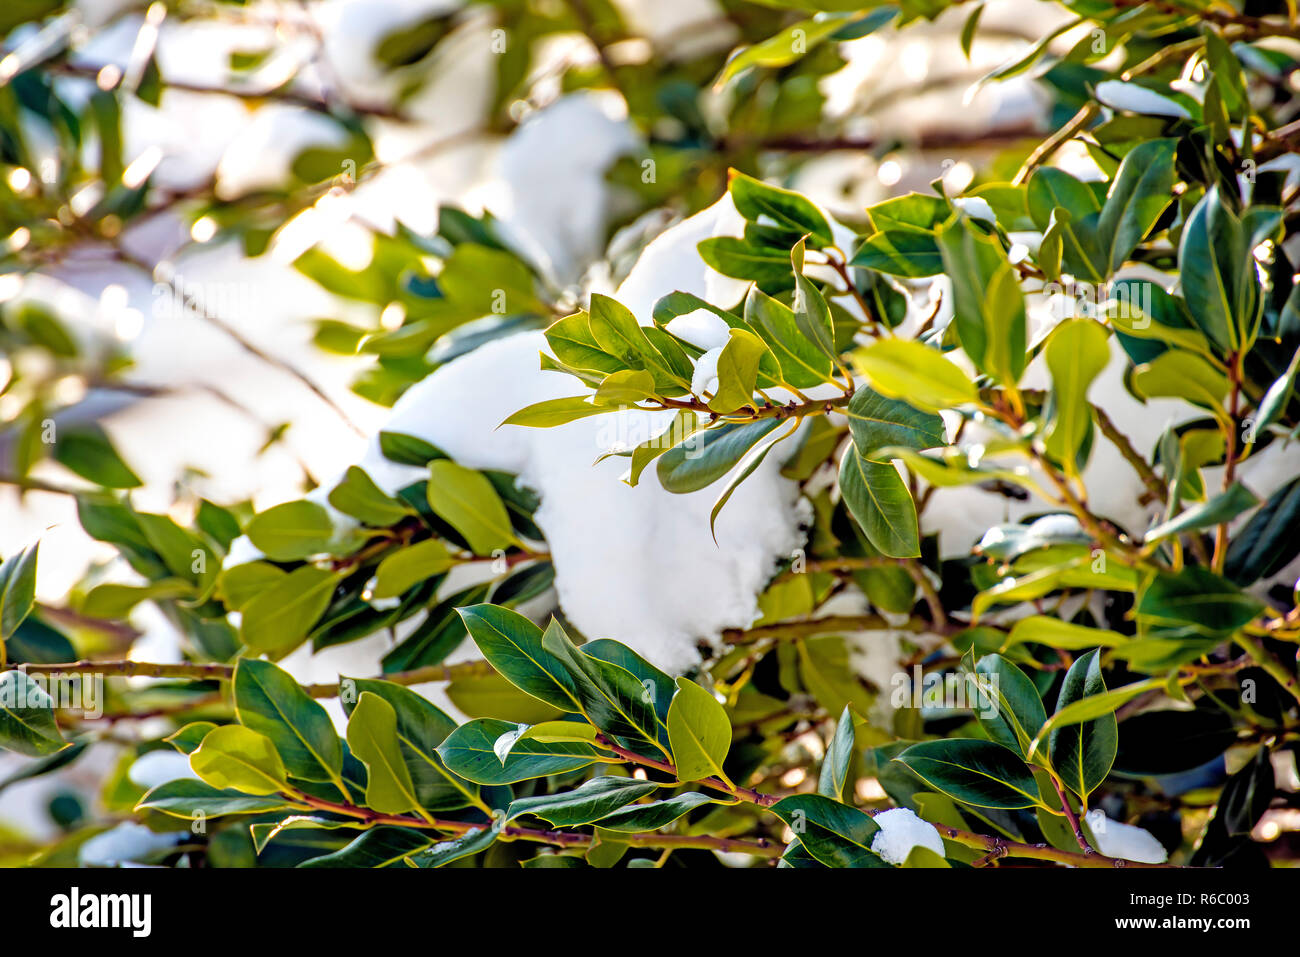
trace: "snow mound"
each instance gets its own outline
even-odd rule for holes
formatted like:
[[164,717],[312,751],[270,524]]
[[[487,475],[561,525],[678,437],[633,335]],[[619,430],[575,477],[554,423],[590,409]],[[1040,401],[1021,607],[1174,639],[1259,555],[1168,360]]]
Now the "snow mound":
[[924,847],[944,858],[945,852],[942,840],[936,828],[916,815],[913,811],[907,808],[894,808],[875,815],[873,819],[880,829],[874,838],[871,847],[871,851],[893,865],[901,865],[915,847]]
[[[726,479],[696,493],[671,495],[660,486],[652,468],[645,471],[635,489],[622,481],[628,460],[615,456],[593,464],[607,450],[633,447],[667,428],[673,414],[626,409],[544,430],[498,425],[512,413],[537,401],[584,393],[583,385],[569,376],[540,370],[539,353],[547,348],[542,333],[527,333],[490,343],[442,367],[409,390],[396,405],[384,430],[412,434],[432,443],[467,467],[510,471],[541,497],[535,520],[545,534],[553,558],[559,602],[574,626],[589,638],[613,638],[633,648],[664,669],[679,673],[700,662],[697,641],[715,641],[721,629],[748,626],[757,616],[756,597],[782,559],[803,542],[797,484],[780,477],[781,456],[771,455],[742,485],[718,517],[716,544],[709,530],[709,515]],[[693,242],[730,221],[727,199],[665,233],[647,248],[619,291],[619,298],[647,322],[653,300],[678,288],[702,292],[720,282],[696,256]],[[376,438],[360,464],[380,486],[392,491],[421,478],[425,472],[383,460]]]
[[1086,813],[1086,821],[1096,843],[1097,850],[1105,856],[1124,859],[1142,863],[1165,863],[1168,856],[1167,851],[1154,836],[1142,828],[1118,822],[1108,818],[1099,808]]

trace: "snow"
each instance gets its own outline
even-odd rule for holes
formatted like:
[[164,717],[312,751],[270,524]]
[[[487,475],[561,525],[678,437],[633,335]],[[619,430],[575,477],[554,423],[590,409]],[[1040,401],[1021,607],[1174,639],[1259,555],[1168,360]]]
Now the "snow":
[[142,788],[148,790],[170,781],[180,779],[199,779],[190,766],[189,756],[176,751],[159,749],[144,754],[133,763],[128,771],[128,777],[131,782]]
[[600,257],[604,242],[605,226],[614,197],[604,178],[605,170],[622,154],[632,151],[639,144],[626,120],[626,110],[620,98],[589,93],[565,97],[525,120],[506,142],[499,159],[500,176],[506,185],[500,214],[510,238],[561,284],[574,283],[588,263]]
[[907,808],[894,808],[876,814],[873,819],[880,829],[873,839],[871,850],[889,863],[900,866],[915,847],[924,847],[944,858],[945,852],[942,840],[936,828],[916,815],[913,811]]
[[717,388],[717,368],[719,359],[723,351],[723,347],[714,347],[702,354],[696,361],[691,383],[692,392],[697,395],[711,394]]
[[1086,813],[1086,823],[1094,838],[1096,849],[1105,856],[1145,863],[1164,863],[1169,855],[1164,847],[1145,829],[1115,821],[1109,818],[1099,808]]
[[[709,516],[723,483],[683,496],[665,492],[650,468],[635,489],[620,481],[628,463],[618,456],[593,464],[603,452],[640,442],[665,429],[673,414],[626,409],[548,429],[497,426],[519,408],[547,399],[583,393],[585,387],[570,377],[540,370],[538,353],[548,348],[542,333],[526,333],[487,344],[437,370],[402,396],[383,430],[413,434],[434,444],[468,467],[510,471],[541,497],[535,520],[545,535],[556,570],[556,589],[562,609],[576,628],[589,638],[611,638],[624,642],[667,671],[681,673],[701,661],[696,641],[714,641],[723,628],[748,626],[757,615],[756,597],[782,559],[803,542],[799,526],[804,513],[795,484],[779,476],[781,456],[771,456],[739,489],[717,519],[717,543],[709,531]],[[617,297],[647,323],[654,300],[678,288],[703,293],[718,282],[694,254],[694,241],[733,221],[728,199],[667,231],[647,248],[619,290]],[[383,460],[375,439],[360,464],[382,488],[393,491],[422,477],[424,471]]]
[[1121,81],[1108,80],[1098,84],[1096,88],[1096,96],[1101,103],[1114,109],[1148,115],[1190,118],[1189,112],[1179,103],[1138,84]]
[[79,849],[78,860],[82,866],[108,867],[134,863],[155,853],[173,848],[184,836],[179,832],[155,833],[144,825],[133,822],[123,822],[106,831],[87,840]]

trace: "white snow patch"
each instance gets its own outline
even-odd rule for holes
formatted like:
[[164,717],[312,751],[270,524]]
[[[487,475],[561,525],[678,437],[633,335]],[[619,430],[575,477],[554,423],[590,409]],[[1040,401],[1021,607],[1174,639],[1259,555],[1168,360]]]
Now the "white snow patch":
[[177,779],[199,779],[190,766],[189,756],[173,750],[155,750],[144,754],[133,763],[128,772],[128,777],[132,783],[147,790]]
[[1096,88],[1097,99],[1105,105],[1115,109],[1146,115],[1151,115],[1190,118],[1190,114],[1182,105],[1171,99],[1135,83],[1111,80],[1099,83]]
[[124,822],[87,840],[79,850],[78,858],[81,865],[107,867],[133,863],[158,851],[163,851],[174,847],[183,836],[180,832],[156,833],[144,825],[133,822]]
[[943,857],[945,853],[942,840],[936,828],[916,815],[913,811],[907,808],[894,808],[876,814],[873,819],[880,829],[873,840],[870,850],[891,864],[901,865],[915,847],[924,847]]
[[1142,828],[1118,822],[1108,818],[1099,808],[1086,813],[1087,824],[1095,840],[1097,850],[1105,856],[1145,863],[1164,863],[1168,856],[1167,851],[1149,832]]

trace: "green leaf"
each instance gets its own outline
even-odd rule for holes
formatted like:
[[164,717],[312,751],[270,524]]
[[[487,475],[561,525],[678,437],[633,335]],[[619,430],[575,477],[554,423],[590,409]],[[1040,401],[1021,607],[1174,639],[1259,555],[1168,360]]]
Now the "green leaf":
[[454,840],[440,842],[413,855],[410,860],[421,868],[438,868],[485,850],[494,843],[498,835],[497,827],[483,827]]
[[434,839],[426,833],[410,828],[383,826],[370,828],[349,844],[338,851],[302,862],[297,866],[303,868],[376,868],[390,866],[433,845]]
[[458,727],[438,748],[438,753],[449,770],[466,779],[482,785],[512,784],[524,780],[575,771],[595,763],[604,753],[587,744],[579,742],[559,742],[547,743],[535,740],[518,741],[503,762],[497,755],[494,745],[501,736],[516,729],[513,723],[493,718],[475,718]]
[[1064,706],[1058,702],[1058,709],[1044,724],[1031,746],[1031,753],[1039,753],[1044,740],[1050,742],[1052,735],[1060,730],[1113,715],[1115,711],[1129,701],[1143,694],[1163,688],[1166,682],[1166,678],[1156,677],[1110,690],[1099,690],[1084,697],[1077,697]]
[[208,721],[197,721],[188,723],[163,740],[169,743],[179,752],[185,754],[190,754],[199,746],[206,734],[217,727],[215,723]]
[[[1115,715],[1112,711],[1092,720],[1056,729],[1049,734],[1048,743],[1049,761],[1065,785],[1084,799],[1104,781],[1114,763],[1118,746],[1118,733]],[[1107,691],[1101,671],[1099,651],[1093,650],[1075,660],[1065,677],[1056,704],[1057,714],[1074,703],[1089,697],[1103,694]]]
[[1103,256],[1111,273],[1118,270],[1159,219],[1172,200],[1176,176],[1174,162],[1177,141],[1173,139],[1157,139],[1140,143],[1125,156],[1113,180],[1097,224],[1097,233]]
[[350,716],[347,728],[347,741],[352,753],[367,767],[366,805],[384,814],[401,814],[420,807],[413,783],[398,744],[396,712],[388,702],[371,692],[362,692]]
[[256,814],[283,809],[289,805],[279,796],[263,796],[246,794],[236,790],[218,790],[203,782],[190,779],[176,779],[157,786],[147,792],[135,807],[135,811],[156,810],[176,817],[194,819],[198,813],[210,818],[235,814]]
[[754,334],[742,329],[731,329],[727,342],[718,358],[717,367],[717,388],[707,404],[714,412],[729,413],[743,407],[755,406],[754,395],[760,361],[769,351],[766,345]]
[[32,757],[39,757],[57,752],[68,746],[57,725],[54,712],[55,702],[38,681],[22,671],[11,670],[0,674],[0,747]]
[[1009,810],[1033,807],[1041,803],[1033,776],[1022,760],[1013,752],[998,744],[974,739],[952,739],[924,742],[910,746],[896,758],[935,789],[959,801],[977,807]]
[[680,677],[676,680],[677,692],[672,698],[667,718],[667,731],[679,781],[688,782],[716,776],[724,782],[728,780],[723,769],[732,738],[731,724],[723,707],[706,689],[686,678]]
[[350,466],[344,478],[330,493],[328,499],[331,505],[341,512],[354,517],[366,524],[379,527],[391,526],[413,513],[406,505],[383,492],[363,470],[356,466]]
[[[834,381],[831,375],[832,365],[830,358],[800,330],[794,311],[781,302],[767,295],[755,286],[750,289],[744,304],[744,319],[747,325],[762,338],[775,357],[783,380],[796,388],[804,388]],[[782,254],[782,277],[790,274],[789,258]]]
[[420,438],[402,433],[382,431],[378,434],[381,453],[387,460],[401,464],[423,467],[433,460],[448,457],[442,450]]
[[915,504],[897,468],[891,462],[874,462],[864,459],[851,444],[845,451],[841,461],[839,480],[841,494],[851,513],[873,546],[884,555],[897,558],[920,556],[919,530]]
[[1217,185],[1209,189],[1188,217],[1182,233],[1179,251],[1180,282],[1190,315],[1197,326],[1224,354],[1250,347],[1257,331],[1262,307],[1260,282],[1252,251],[1256,245],[1273,234],[1279,222],[1277,211],[1254,207],[1239,218],[1223,199]]
[[869,461],[878,462],[889,461],[878,452],[884,447],[899,447],[921,450],[944,445],[947,441],[943,419],[936,414],[919,410],[905,401],[886,397],[863,385],[855,391],[847,407],[846,412],[854,442],[860,455]]
[[1163,353],[1150,362],[1138,366],[1133,375],[1133,386],[1138,393],[1146,398],[1167,397],[1181,398],[1209,409],[1222,421],[1228,419],[1221,403],[1229,388],[1227,377],[1202,357],[1190,352],[1171,350]]
[[838,354],[834,339],[834,324],[828,304],[816,284],[806,277],[803,270],[804,252],[804,240],[800,239],[792,251],[792,263],[796,282],[793,309],[796,326],[806,339],[814,343],[820,351],[834,362]]
[[670,493],[687,493],[706,487],[722,477],[738,464],[747,451],[782,423],[779,419],[772,417],[742,424],[725,423],[691,435],[686,441],[670,449],[659,457],[656,464],[656,473],[663,488]]
[[168,578],[146,585],[138,586],[106,583],[95,586],[86,596],[81,605],[81,613],[90,617],[109,619],[125,619],[137,604],[150,600],[194,597],[195,589],[191,583],[177,578]]
[[651,373],[643,369],[624,369],[606,376],[597,389],[593,399],[594,404],[604,407],[634,405],[638,402],[656,398],[655,380]]
[[1138,625],[1139,637],[1178,637],[1197,636],[1223,640],[1251,621],[1264,610],[1264,604],[1223,578],[1203,568],[1188,565],[1178,572],[1157,571],[1139,591],[1134,610]]
[[593,293],[590,299],[590,307],[588,315],[589,331],[601,350],[621,361],[623,369],[644,369],[651,372],[658,387],[684,387],[689,384],[654,345],[643,328],[629,310],[612,298]]
[[577,689],[577,682],[565,662],[543,646],[543,634],[540,628],[521,615],[508,609],[488,604],[480,604],[458,610],[469,633],[483,655],[499,673],[522,691],[562,711],[573,713],[581,713],[581,704]]
[[[731,168],[728,172],[728,189],[738,212],[750,222],[759,223],[764,217],[777,226],[802,235],[809,233],[818,245],[830,245],[834,240],[828,222],[817,206],[800,194],[764,183]],[[788,29],[794,30],[802,26],[808,34],[803,39],[811,44],[832,33],[842,25],[838,17],[817,21],[809,21]],[[757,46],[777,50],[782,33]],[[723,72],[734,75],[734,59]],[[787,53],[791,45],[786,42]]]
[[285,576],[245,605],[241,611],[240,638],[251,650],[282,657],[301,643],[328,606],[340,578],[337,573],[305,564]]
[[630,832],[653,831],[672,823],[696,807],[714,802],[709,796],[697,792],[687,791],[663,800],[625,807],[594,822],[601,828],[615,831]]
[[1273,382],[1258,405],[1256,431],[1262,431],[1281,417],[1295,389],[1298,374],[1300,374],[1300,348],[1294,355],[1284,374]]
[[327,511],[319,504],[304,500],[298,500],[277,505],[255,516],[246,528],[246,533],[254,545],[274,561],[296,561],[327,551],[334,534],[333,526]]
[[1065,171],[1050,166],[1039,166],[1027,183],[1027,201],[1031,216],[1040,231],[1047,232],[1053,227],[1060,244],[1063,271],[1089,283],[1099,283],[1107,277],[1107,260],[1097,236],[1097,225],[1101,212],[1101,205],[1090,187]]
[[608,734],[635,742],[644,742],[658,747],[667,756],[667,728],[655,709],[653,687],[618,665],[586,655],[572,643],[557,620],[552,618],[542,638],[542,646],[561,662],[573,680],[582,713],[591,724]]
[[271,663],[242,657],[236,665],[233,681],[236,713],[243,726],[269,737],[290,775],[303,780],[340,783],[343,761],[341,742],[324,707],[308,695],[288,673]]
[[[760,42],[740,50],[728,60],[714,84],[715,89],[720,88],[746,70],[755,67],[783,67],[798,61],[812,49],[824,42],[844,26],[849,14],[822,14],[820,19],[803,20]],[[770,187],[730,169],[732,196],[738,209],[744,204],[741,214],[755,222],[763,214],[783,225],[804,232],[814,232],[811,217],[804,205],[821,220],[820,228],[826,231],[823,245],[832,242],[825,220],[811,203],[798,194]],[[750,184],[785,195],[772,199],[755,189]],[[746,180],[743,189],[737,189],[737,180]],[[801,228],[797,217],[811,224]]]
[[268,562],[254,561],[226,568],[221,572],[219,586],[220,594],[229,610],[241,611],[251,601],[267,589],[286,577],[288,573],[281,568]]
[[34,607],[37,558],[39,542],[14,553],[0,565],[0,648],[15,633]]
[[1043,703],[1033,682],[1014,664],[996,653],[979,659],[972,676],[977,694],[976,715],[980,725],[993,741],[1027,758],[1030,744],[1045,722],[1046,715]]
[[1207,502],[1196,504],[1172,518],[1151,528],[1144,537],[1144,543],[1151,543],[1173,535],[1208,527],[1229,521],[1237,515],[1259,504],[1257,497],[1238,482],[1234,482],[1228,489],[1216,495]]
[[102,427],[94,423],[59,427],[53,458],[78,475],[96,484],[111,488],[136,488],[142,485],[141,480],[120,457]]
[[191,767],[204,782],[216,789],[231,789],[252,795],[270,795],[287,788],[286,770],[271,740],[263,735],[239,725],[226,725],[217,728],[207,734],[199,747],[190,756]]
[[1000,648],[1004,651],[1018,644],[1036,643],[1063,650],[1082,650],[1102,647],[1114,647],[1122,644],[1127,640],[1126,636],[1113,631],[1083,626],[1045,615],[1036,615],[1017,620]]
[[938,230],[937,238],[946,273],[951,280],[955,330],[963,348],[978,368],[1006,384],[1013,385],[1023,372],[1026,358],[1026,313],[1017,273],[997,239],[980,231],[965,217],[960,216]]
[[340,700],[349,716],[355,708],[356,696],[362,693],[370,693],[386,701],[393,709],[396,719],[396,739],[406,767],[410,773],[419,805],[424,808],[440,810],[461,808],[468,804],[479,804],[479,788],[448,771],[436,749],[456,728],[455,722],[425,698],[409,688],[383,680],[343,678]]
[[836,730],[821,764],[818,787],[818,793],[837,802],[843,801],[856,744],[852,712],[847,705],[839,718]]
[[576,788],[554,794],[515,799],[508,807],[505,819],[509,821],[526,814],[538,817],[554,826],[569,827],[587,824],[601,819],[659,789],[662,785],[652,782],[609,776],[598,776],[587,781]]
[[464,537],[470,548],[477,555],[488,555],[497,548],[505,548],[517,543],[506,508],[491,482],[481,473],[444,458],[429,464],[430,475],[427,485],[428,502],[432,510]]
[[589,394],[545,400],[529,405],[515,412],[502,422],[502,426],[508,425],[538,428],[549,428],[569,423],[589,416],[608,413],[610,409],[591,403]]
[[1106,329],[1098,323],[1087,319],[1072,319],[1061,324],[1052,332],[1045,346],[1045,359],[1052,376],[1055,410],[1044,439],[1048,453],[1072,475],[1079,474],[1078,455],[1088,436],[1091,425],[1091,409],[1087,396],[1088,388],[1110,361],[1110,351]]
[[373,598],[382,599],[400,596],[415,585],[442,573],[455,564],[445,544],[436,539],[427,539],[401,548],[381,561],[375,572],[376,584],[373,590]]
[[805,851],[814,859],[827,867],[846,868],[874,868],[890,866],[869,849],[880,827],[864,812],[821,795],[808,794],[786,797],[770,808],[794,833]]
[[1224,568],[1226,577],[1239,585],[1247,585],[1261,578],[1276,574],[1300,553],[1300,536],[1295,535],[1295,529],[1300,526],[1300,477],[1278,489],[1236,534],[1231,537]]
[[933,412],[974,401],[976,394],[974,387],[961,370],[936,350],[915,341],[892,338],[880,340],[854,352],[852,357],[859,370],[870,379],[872,387],[887,395],[904,400],[920,409]]

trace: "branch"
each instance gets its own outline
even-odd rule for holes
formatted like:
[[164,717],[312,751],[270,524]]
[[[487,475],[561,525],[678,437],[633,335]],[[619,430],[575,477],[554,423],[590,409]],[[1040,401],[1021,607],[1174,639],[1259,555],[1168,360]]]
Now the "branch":
[[[141,677],[160,679],[232,680],[235,666],[211,663],[185,663],[165,664],[122,660],[100,661],[82,660],[77,662],[49,664],[20,664],[13,667],[30,674],[53,674],[76,673],[108,676]],[[475,660],[447,665],[432,665],[410,670],[374,676],[374,680],[381,680],[407,686],[434,681],[443,681],[466,677],[487,676],[496,672],[487,661]],[[339,682],[302,685],[305,692],[315,698],[337,697],[340,691]]]
[[[668,835],[651,832],[647,833],[619,835],[618,842],[640,847],[682,849],[695,848],[729,852],[740,852],[763,858],[779,858],[785,851],[784,844],[764,838],[755,841],[703,835]],[[385,815],[366,808],[322,800],[296,791],[287,795],[293,800],[317,809],[352,817],[365,822],[368,826],[389,825],[425,830],[435,830],[462,837],[494,825],[401,815]],[[507,840],[524,840],[564,847],[590,847],[595,841],[595,835],[505,825],[500,827],[498,837]]]

